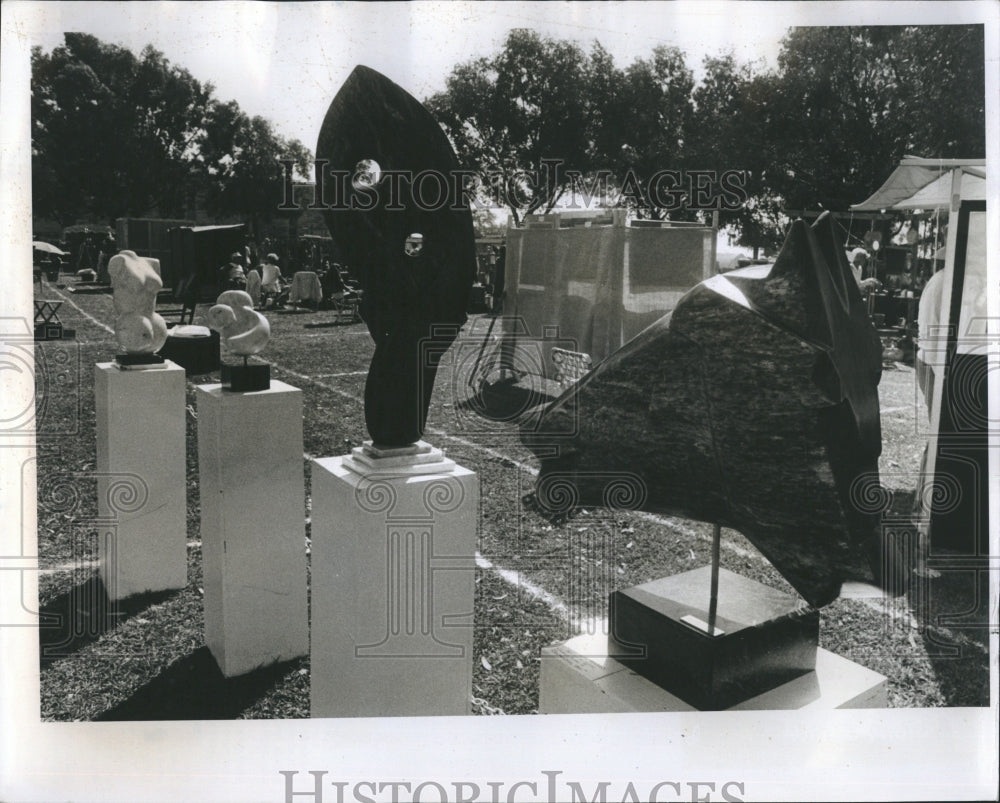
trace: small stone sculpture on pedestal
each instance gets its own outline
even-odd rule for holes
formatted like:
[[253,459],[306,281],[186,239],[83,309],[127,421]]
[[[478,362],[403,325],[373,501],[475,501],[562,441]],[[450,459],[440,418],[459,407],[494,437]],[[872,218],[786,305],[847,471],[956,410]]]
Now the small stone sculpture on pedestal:
[[163,285],[158,272],[158,260],[139,256],[133,251],[125,250],[109,259],[108,270],[114,293],[115,334],[118,344],[127,353],[116,355],[116,365],[123,369],[154,368],[164,366],[164,359],[156,354],[167,340],[167,327],[163,318],[155,312],[156,295]]
[[222,388],[235,392],[248,392],[266,390],[270,387],[269,364],[248,365],[248,357],[261,351],[266,345],[270,337],[270,324],[264,316],[253,309],[253,301],[249,294],[240,290],[228,290],[220,294],[215,305],[207,313],[208,327],[219,332],[224,344],[232,353],[243,357],[243,365],[231,365],[223,363],[221,370]]

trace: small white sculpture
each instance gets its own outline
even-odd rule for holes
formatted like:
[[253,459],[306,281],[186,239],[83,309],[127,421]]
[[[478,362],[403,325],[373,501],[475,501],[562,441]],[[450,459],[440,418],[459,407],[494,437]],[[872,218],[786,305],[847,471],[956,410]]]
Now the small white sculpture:
[[253,309],[253,301],[249,294],[240,290],[227,290],[220,294],[215,305],[208,310],[207,319],[210,328],[219,332],[225,345],[234,354],[246,357],[262,350],[268,342],[270,335],[269,322],[264,316]]
[[115,332],[117,342],[128,354],[153,354],[163,346],[167,338],[167,324],[155,310],[157,292],[162,288],[162,281],[158,274],[159,260],[139,256],[131,250],[123,250],[108,261],[108,271],[114,292]]

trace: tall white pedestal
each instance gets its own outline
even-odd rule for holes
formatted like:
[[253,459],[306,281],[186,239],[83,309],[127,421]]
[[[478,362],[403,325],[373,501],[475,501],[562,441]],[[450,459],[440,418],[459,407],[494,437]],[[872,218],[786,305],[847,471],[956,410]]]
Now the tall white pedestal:
[[395,467],[370,471],[354,456],[317,459],[312,462],[312,550],[311,711],[313,717],[440,715],[468,714],[471,696],[475,554],[479,492],[476,474],[444,458],[436,474],[419,457],[407,468],[405,459],[387,457]]
[[[565,642],[544,648],[541,655],[539,712],[545,714],[562,714],[695,711],[694,707],[629,669],[609,656],[606,635],[580,635]],[[780,710],[858,708],[878,708],[887,706],[887,679],[882,675],[820,648],[817,654],[816,669],[774,689],[742,702],[727,710]]]
[[198,435],[203,566],[205,640],[224,675],[230,678],[279,661],[291,660],[308,653],[308,623],[306,601],[305,512],[303,464],[302,391],[273,379],[269,390],[249,393],[224,392],[218,383],[197,387]]
[[185,588],[187,581],[187,548],[185,462],[185,370],[168,360],[164,367],[145,370],[121,370],[112,362],[95,365],[95,391],[98,491],[98,510],[103,526],[98,542],[99,573],[110,599],[114,601],[139,593]]

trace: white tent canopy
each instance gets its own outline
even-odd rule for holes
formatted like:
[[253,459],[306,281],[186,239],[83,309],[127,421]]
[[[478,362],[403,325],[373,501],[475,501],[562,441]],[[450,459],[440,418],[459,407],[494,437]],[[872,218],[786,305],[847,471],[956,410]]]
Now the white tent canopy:
[[985,160],[959,159],[931,159],[909,156],[903,158],[898,166],[880,188],[865,201],[851,206],[852,211],[876,211],[888,209],[910,210],[915,209],[934,209],[949,208],[950,202],[952,173],[957,170],[962,171],[962,182],[961,197],[966,200],[985,200],[986,185],[985,178]]

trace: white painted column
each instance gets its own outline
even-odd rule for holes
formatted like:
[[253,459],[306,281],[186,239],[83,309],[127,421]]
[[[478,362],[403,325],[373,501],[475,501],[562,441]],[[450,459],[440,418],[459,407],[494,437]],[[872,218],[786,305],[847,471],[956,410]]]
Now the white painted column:
[[246,393],[225,392],[219,383],[197,387],[198,435],[203,566],[205,640],[225,677],[234,677],[276,662],[294,659],[308,653],[303,456],[302,391],[273,379],[269,390]]
[[112,362],[95,365],[95,391],[98,491],[98,512],[103,524],[98,541],[99,573],[112,602],[139,593],[185,588],[187,584],[185,449],[185,370],[168,360],[164,366],[145,370],[122,370]]
[[311,709],[313,717],[452,715],[469,713],[471,696],[475,555],[479,492],[477,476],[421,443],[419,454],[401,457],[386,454],[368,461],[358,448],[353,456],[316,459],[312,462]]

